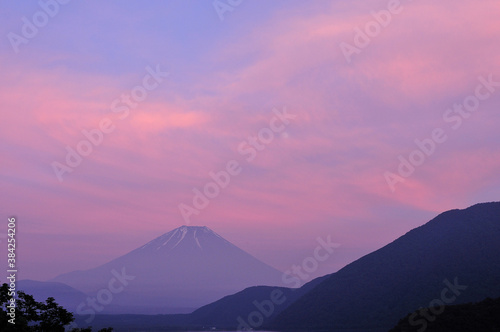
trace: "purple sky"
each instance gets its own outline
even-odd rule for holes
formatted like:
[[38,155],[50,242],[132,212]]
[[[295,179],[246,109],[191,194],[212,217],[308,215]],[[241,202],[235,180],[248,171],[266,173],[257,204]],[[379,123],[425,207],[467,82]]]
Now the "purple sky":
[[[183,224],[206,225],[236,245],[282,271],[312,255],[320,235],[342,245],[312,276],[334,272],[353,260],[384,245],[449,208],[463,208],[482,201],[497,201],[500,196],[500,135],[500,45],[499,2],[494,0],[393,1],[246,0],[233,7],[221,0],[217,11],[211,1],[70,1],[65,4],[45,0],[47,15],[38,2],[0,1],[0,113],[0,204],[2,218],[17,216],[19,277],[44,280],[71,270],[92,268],[127,252]],[[214,197],[197,199],[198,208],[193,205],[194,188]],[[220,185],[211,185],[211,174],[225,171]],[[85,156],[67,158],[68,149]],[[94,133],[90,141],[82,131]]]

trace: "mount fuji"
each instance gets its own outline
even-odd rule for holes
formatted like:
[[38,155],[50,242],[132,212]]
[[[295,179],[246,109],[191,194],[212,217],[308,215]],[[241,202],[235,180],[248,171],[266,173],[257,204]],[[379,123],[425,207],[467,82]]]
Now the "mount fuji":
[[257,259],[229,242],[208,228],[200,226],[181,226],[122,256],[98,267],[89,270],[69,272],[50,280],[63,283],[94,297],[102,304],[101,313],[145,313],[149,314],[186,313],[227,295],[235,293],[251,286],[263,285],[274,286],[282,285],[282,273]]

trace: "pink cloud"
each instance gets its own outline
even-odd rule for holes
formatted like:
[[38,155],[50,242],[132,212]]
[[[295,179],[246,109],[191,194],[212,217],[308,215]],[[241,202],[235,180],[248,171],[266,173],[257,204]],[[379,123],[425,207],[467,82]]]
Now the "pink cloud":
[[[496,181],[500,160],[496,148],[498,98],[493,97],[452,137],[422,166],[392,194],[382,174],[397,167],[397,155],[407,155],[414,147],[413,139],[426,137],[435,126],[445,126],[442,120],[444,110],[473,91],[478,76],[494,72],[500,65],[499,44],[490,42],[500,33],[497,17],[499,2],[486,0],[480,4],[463,1],[405,2],[404,10],[348,65],[339,49],[339,43],[352,41],[354,27],[363,25],[372,18],[369,11],[384,8],[387,1],[353,4],[335,2],[324,12],[283,10],[225,47],[215,47],[207,53],[203,65],[214,65],[209,75],[190,72],[186,81],[165,82],[124,119],[110,111],[111,102],[141,82],[143,72],[142,57],[136,74],[100,74],[48,68],[41,59],[29,58],[22,65],[2,54],[0,65],[4,78],[0,91],[0,100],[3,108],[0,126],[0,148],[8,154],[0,167],[8,178],[9,204],[26,218],[33,234],[92,234],[97,229],[108,234],[116,232],[134,242],[105,244],[107,251],[117,254],[184,223],[177,204],[192,200],[192,189],[210,182],[209,172],[223,169],[227,161],[234,159],[241,163],[244,171],[193,221],[235,236],[237,243],[265,258],[265,251],[300,241],[293,250],[299,256],[308,250],[304,236],[314,240],[318,233],[334,230],[347,247],[360,249],[378,244],[368,233],[355,233],[364,227],[372,228],[384,239],[394,238],[418,222],[412,217],[395,227],[398,217],[385,221],[394,207],[405,211],[436,212],[469,204]],[[52,172],[51,161],[64,161],[66,145],[74,147],[84,137],[80,131],[97,128],[103,117],[111,118],[117,128],[60,184]],[[269,124],[273,108],[284,107],[298,117],[286,128],[286,135],[279,135],[249,164],[237,150],[239,144]],[[52,248],[29,251],[33,262],[55,252]],[[51,63],[68,59],[63,55],[53,55],[45,60]],[[252,236],[265,236],[265,247],[252,242]],[[128,36],[122,45],[137,46],[139,42]],[[137,239],[132,239],[139,225],[148,225]],[[134,54],[152,57],[146,49],[136,48]],[[273,241],[271,234],[284,233],[283,238]]]

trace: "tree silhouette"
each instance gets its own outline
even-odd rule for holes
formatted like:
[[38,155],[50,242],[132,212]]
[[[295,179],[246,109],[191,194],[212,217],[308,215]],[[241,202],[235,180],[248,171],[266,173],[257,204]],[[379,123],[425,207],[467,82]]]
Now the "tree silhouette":
[[[8,284],[4,283],[0,288],[0,331],[24,331],[51,332],[65,332],[65,326],[74,321],[74,317],[72,313],[68,311],[56,303],[54,298],[50,297],[46,299],[45,303],[36,301],[32,295],[27,294],[22,291],[18,291],[15,303],[15,325],[8,321],[12,318],[8,315],[9,311],[10,297]],[[92,327],[82,329],[74,329],[70,332],[92,332]],[[97,331],[100,332],[112,332],[113,328],[108,328]]]
[[441,314],[434,316],[432,320],[424,320],[422,316],[418,316],[418,322],[416,325],[417,320],[411,320],[412,315],[418,315],[421,309],[409,314],[398,322],[397,326],[388,332],[416,332],[420,331],[431,332],[445,332],[449,331],[456,332],[464,332],[479,331],[483,332],[496,331],[500,331],[500,298],[493,299],[487,298],[480,302],[445,306],[445,310]]

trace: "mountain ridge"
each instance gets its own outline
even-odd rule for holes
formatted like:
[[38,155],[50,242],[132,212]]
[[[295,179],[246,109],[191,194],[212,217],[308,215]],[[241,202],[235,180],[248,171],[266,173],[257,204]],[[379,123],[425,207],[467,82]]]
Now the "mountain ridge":
[[398,319],[420,306],[425,306],[431,300],[439,295],[443,287],[443,280],[458,278],[459,282],[468,285],[468,291],[457,298],[457,303],[479,301],[489,296],[494,297],[500,296],[500,259],[496,256],[500,249],[500,202],[490,202],[477,204],[462,210],[456,209],[443,212],[425,224],[414,229],[387,245],[357,260],[338,271],[278,315],[268,327],[279,329],[295,328],[326,329],[350,327],[363,328],[389,328],[395,325]]
[[[168,232],[129,252],[95,268],[82,271],[74,271],[60,275],[50,281],[63,282],[74,288],[87,293],[97,292],[105,287],[115,271],[122,271],[134,278],[125,289],[114,297],[118,303],[127,303],[126,308],[139,303],[145,307],[136,309],[146,313],[186,313],[247,287],[262,285],[277,286],[282,283],[282,273],[239,248],[205,226],[182,226]],[[141,300],[134,300],[132,293],[140,296]],[[169,309],[162,309],[167,301]]]

